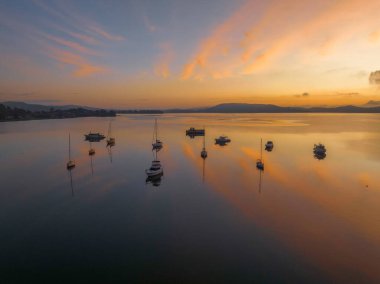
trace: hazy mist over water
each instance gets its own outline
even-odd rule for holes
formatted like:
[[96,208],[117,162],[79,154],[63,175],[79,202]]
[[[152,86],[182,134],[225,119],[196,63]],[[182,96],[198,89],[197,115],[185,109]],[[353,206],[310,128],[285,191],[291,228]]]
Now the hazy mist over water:
[[[88,156],[89,143],[83,140],[88,131],[107,133],[110,118],[84,118],[57,120],[0,122],[0,227],[0,276],[7,283],[44,279],[50,282],[151,282],[181,283],[324,282],[380,282],[380,115],[352,114],[167,114],[159,116],[145,115],[121,115],[112,120],[112,132],[117,144],[109,150],[104,140],[91,146],[97,151],[93,157]],[[165,173],[159,182],[146,183],[145,169],[149,168],[153,157],[151,149],[154,119],[158,119],[159,137],[165,145],[158,155]],[[206,148],[209,156],[204,160],[200,156],[204,137],[188,138],[184,133],[189,127],[206,128]],[[256,169],[256,159],[260,157],[260,138],[274,141],[273,152],[262,151],[265,169],[262,173]],[[318,161],[313,155],[313,145],[320,142],[327,147],[327,158]],[[71,154],[77,165],[71,172],[67,171],[69,131],[71,135]],[[226,146],[214,145],[214,138],[227,134],[232,141]]]

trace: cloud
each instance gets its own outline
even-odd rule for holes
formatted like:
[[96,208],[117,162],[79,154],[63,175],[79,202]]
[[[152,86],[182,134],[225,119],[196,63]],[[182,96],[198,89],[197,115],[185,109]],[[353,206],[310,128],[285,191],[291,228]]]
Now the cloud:
[[106,39],[113,41],[122,41],[126,39],[124,36],[118,35],[114,35],[106,31],[98,25],[97,24],[93,24],[89,26],[88,25],[88,29],[92,31],[105,38]]
[[303,92],[305,93],[294,95],[294,96],[298,98],[306,98],[310,96],[311,95],[307,92]]
[[162,43],[160,46],[160,53],[154,68],[154,72],[157,76],[161,77],[166,78],[170,76],[170,64],[172,61],[174,57],[174,53],[172,49],[170,44],[166,43]]
[[75,42],[61,38],[46,34],[44,34],[44,37],[62,46],[67,47],[82,53],[95,55],[98,54],[94,51],[76,42]]
[[143,18],[144,24],[147,29],[148,30],[152,33],[156,32],[158,30],[157,26],[153,25],[149,18],[144,13]]
[[369,83],[372,84],[376,85],[380,85],[380,70],[372,72],[371,71],[369,78]]
[[77,54],[70,52],[56,49],[52,49],[52,57],[58,61],[72,66],[74,67],[74,70],[72,74],[76,77],[83,77],[105,72],[106,68],[91,63],[81,56]]
[[380,37],[380,31],[375,31],[371,33],[370,33],[368,37],[368,40],[372,43],[377,43],[379,41]]
[[[206,78],[208,77],[215,78],[217,73],[230,74],[225,76],[237,76],[255,74],[260,71],[279,66],[288,60],[306,60],[302,58],[314,58],[330,56],[335,54],[339,48],[352,45],[352,39],[362,38],[363,33],[368,33],[368,28],[374,27],[374,23],[379,22],[378,17],[373,11],[380,9],[380,2],[376,1],[369,2],[364,6],[361,0],[343,1],[332,1],[328,0],[314,1],[274,0],[262,2],[255,0],[247,0],[244,4],[218,25],[211,30],[210,34],[201,41],[195,54],[184,64],[182,72],[182,79]],[[347,29],[341,29],[341,25],[345,25]],[[378,37],[375,32],[372,37]],[[362,25],[356,25],[358,21]]]

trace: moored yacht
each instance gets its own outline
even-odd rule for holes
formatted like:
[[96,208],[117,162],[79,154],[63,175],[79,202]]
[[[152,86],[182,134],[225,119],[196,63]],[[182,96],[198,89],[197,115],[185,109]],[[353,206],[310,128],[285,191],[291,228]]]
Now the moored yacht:
[[219,138],[215,138],[215,144],[224,145],[227,143],[231,142],[231,140],[232,139],[228,138],[228,136],[220,136]]
[[85,136],[85,140],[92,141],[99,141],[105,138],[105,136],[103,134],[99,133],[91,133],[91,132],[88,134],[83,135]]
[[74,168],[75,166],[75,161],[73,160],[71,160],[71,145],[70,132],[69,134],[69,161],[67,163],[67,169],[70,170]]
[[158,130],[157,119],[155,119],[155,125],[153,135],[153,139],[152,144],[153,150],[159,150],[163,147],[163,143],[162,141],[158,139]]
[[262,157],[262,140],[261,138],[260,150],[261,156],[260,154],[260,159],[257,159],[256,163],[256,167],[261,171],[264,170],[264,163]]
[[265,150],[270,151],[272,151],[274,146],[273,142],[271,141],[267,141],[267,143],[265,145]]

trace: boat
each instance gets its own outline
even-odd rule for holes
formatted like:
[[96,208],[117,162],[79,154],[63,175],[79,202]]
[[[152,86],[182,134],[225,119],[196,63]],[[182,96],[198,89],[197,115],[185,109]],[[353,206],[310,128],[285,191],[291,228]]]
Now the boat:
[[203,128],[203,135],[204,133],[203,140],[203,147],[201,152],[201,156],[204,160],[207,156],[207,152],[205,146],[205,131]]
[[152,177],[160,175],[164,174],[163,173],[163,169],[161,163],[157,158],[157,151],[155,151],[155,155],[154,160],[153,160],[150,168],[145,170],[148,177]]
[[267,141],[267,143],[265,145],[265,150],[270,152],[271,151],[273,150],[274,145],[272,141]]
[[107,146],[111,146],[109,147],[115,146],[115,139],[116,138],[112,137],[111,131],[111,127],[112,121],[110,121],[108,131]]
[[91,140],[90,143],[89,155],[91,156],[95,154],[95,150],[96,149],[92,148]]
[[69,134],[69,161],[67,163],[67,169],[70,170],[74,168],[75,166],[75,161],[73,160],[71,160],[71,143],[70,132]]
[[196,136],[204,136],[205,134],[205,130],[203,129],[196,129],[193,127],[192,127],[187,130],[186,131],[186,135],[190,137],[190,138],[194,138]]
[[261,171],[264,170],[264,163],[262,157],[262,140],[261,138],[260,150],[261,154],[260,155],[260,159],[257,159],[256,163],[256,167]]
[[105,136],[103,134],[99,133],[91,133],[91,132],[88,134],[83,135],[85,136],[85,140],[86,140],[90,141],[95,142],[105,139]]
[[153,150],[159,150],[163,147],[163,143],[158,138],[158,130],[157,119],[155,119],[155,125],[153,135],[153,140],[152,142]]
[[215,138],[215,144],[224,145],[225,145],[230,142],[231,142],[231,139],[226,136],[220,136],[219,138]]
[[322,155],[327,153],[325,152],[327,151],[324,145],[320,143],[318,144],[314,144],[314,146],[313,150],[314,154]]

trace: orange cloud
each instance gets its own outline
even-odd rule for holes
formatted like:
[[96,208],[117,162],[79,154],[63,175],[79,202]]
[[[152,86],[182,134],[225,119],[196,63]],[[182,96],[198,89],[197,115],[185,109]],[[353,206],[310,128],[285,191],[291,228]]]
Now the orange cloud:
[[65,51],[56,49],[53,49],[52,53],[53,53],[52,57],[58,61],[75,67],[75,68],[72,74],[77,77],[83,77],[105,72],[106,70],[104,67],[95,65],[87,61],[87,60],[80,56],[80,55]]
[[[368,33],[367,29],[380,23],[376,14],[372,12],[380,9],[380,3],[374,0],[364,4],[358,0],[333,2],[326,0],[316,2],[310,0],[301,2],[292,0],[277,0],[269,1],[260,6],[257,1],[248,1],[212,31],[210,35],[202,41],[196,54],[183,66],[182,79],[187,79],[199,77],[206,77],[219,78],[214,74],[225,74],[225,77],[246,74],[250,74],[275,65],[284,65],[283,61],[290,57],[302,60],[301,56],[310,55],[326,56],[336,51],[338,47],[350,44],[353,37],[359,42],[362,34]],[[377,33],[372,33],[369,40],[376,41],[378,37]],[[358,21],[362,25],[357,25]],[[345,29],[340,28],[345,25]]]
[[198,51],[195,55],[184,67],[182,73],[182,79],[188,79],[196,76],[195,72],[199,69],[204,68],[207,63],[212,56],[228,53],[229,48],[228,39],[228,35],[241,24],[241,20],[254,8],[252,3],[253,2],[249,1],[239,9],[229,18],[220,25],[213,31],[211,35],[202,42]]

